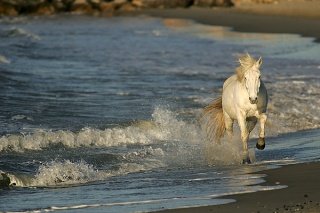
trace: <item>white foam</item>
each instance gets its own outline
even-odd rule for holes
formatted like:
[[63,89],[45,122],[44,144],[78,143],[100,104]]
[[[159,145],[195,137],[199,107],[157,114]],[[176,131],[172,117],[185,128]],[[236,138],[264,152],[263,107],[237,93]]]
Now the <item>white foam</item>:
[[7,37],[27,37],[32,39],[33,40],[41,40],[40,36],[29,32],[23,29],[15,27],[11,27],[11,28],[3,32],[2,35],[6,36]]
[[114,176],[119,176],[137,172],[146,171],[163,166],[163,165],[160,161],[150,160],[146,159],[145,162],[120,163],[117,167],[110,170],[101,170],[95,169],[93,165],[88,164],[84,161],[74,162],[69,161],[71,160],[57,161],[53,161],[41,164],[35,175],[21,174],[15,174],[0,172],[1,175],[4,174],[4,176],[1,176],[1,186],[6,187],[58,187],[65,186],[76,185],[103,180],[107,179]]
[[114,176],[119,176],[137,172],[146,171],[156,168],[163,167],[164,165],[161,159],[164,155],[162,148],[153,148],[150,146],[141,149],[137,151],[133,151],[125,153],[118,153],[119,161],[110,169],[105,170],[103,169],[96,169],[93,165],[89,164],[82,160],[75,162],[68,160],[64,160],[60,161],[56,160],[48,162],[42,162],[35,175],[25,174],[13,174],[0,171],[0,175],[4,173],[4,176],[0,176],[0,185],[7,187],[56,187],[73,185],[77,185],[90,182],[94,182],[107,179]]
[[39,187],[59,186],[79,184],[88,182],[101,180],[107,177],[107,173],[104,173],[94,169],[92,165],[87,164],[83,161],[78,162],[74,163],[68,160],[62,162],[58,162],[54,161],[46,163],[40,166],[36,174],[37,175],[19,174],[15,174],[0,172],[3,173],[6,178],[6,183],[1,184],[3,185],[7,184],[6,187]]
[[[32,133],[11,135],[5,135],[0,138],[0,150],[11,150],[15,151],[34,150],[38,150],[49,147],[50,145],[61,144],[66,147],[74,148],[77,147],[89,147],[93,146],[98,147],[104,147],[123,146],[133,144],[149,145],[161,141],[169,141],[181,140],[194,141],[199,139],[199,133],[195,125],[176,119],[174,113],[168,110],[156,108],[152,115],[153,119],[150,121],[141,121],[133,124],[127,127],[118,127],[102,130],[91,128],[84,128],[80,131],[76,133],[65,130],[56,131],[42,130],[36,130]],[[16,116],[12,119],[21,119],[26,117]]]
[[5,57],[0,55],[0,62],[4,63],[9,64],[12,62]]
[[11,119],[12,120],[34,120],[32,118],[24,115],[14,115],[16,116],[12,116]]
[[268,110],[268,124],[267,129],[271,127],[272,128],[280,133],[295,132],[293,131],[320,128],[320,120],[319,116],[320,112],[320,101],[318,97],[320,89],[320,85],[319,81],[310,81],[304,80],[300,75],[299,81],[295,80],[280,80],[268,85],[271,101],[270,106]]
[[53,161],[39,167],[38,171],[33,180],[31,186],[47,186],[68,185],[77,184],[101,180],[106,178],[107,174],[98,171],[98,170],[94,169],[92,165],[87,164],[83,161],[78,162],[74,163],[68,160],[63,162],[59,162]]

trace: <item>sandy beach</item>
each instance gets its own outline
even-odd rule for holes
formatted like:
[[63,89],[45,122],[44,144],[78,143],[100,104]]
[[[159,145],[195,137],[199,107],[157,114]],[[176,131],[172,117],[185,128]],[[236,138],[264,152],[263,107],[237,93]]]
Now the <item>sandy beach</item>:
[[314,163],[310,163],[291,165],[286,166],[276,169],[261,172],[262,174],[266,174],[266,182],[262,185],[284,185],[289,187],[283,189],[236,195],[222,197],[228,199],[235,199],[237,202],[222,205],[186,208],[160,211],[160,212],[173,213],[213,212],[225,213],[238,212],[244,212],[248,213],[259,212],[261,213],[274,212],[280,213],[285,212],[315,213],[320,212],[320,187],[318,183],[320,171],[320,165],[319,161]]
[[[125,12],[121,12],[120,15],[148,15],[157,17],[168,18],[190,19],[203,24],[223,26],[231,27],[235,31],[245,32],[299,34],[303,36],[315,38],[315,42],[320,42],[320,14],[318,9],[320,8],[320,2],[314,1],[290,0],[292,1],[278,1],[277,4],[241,4],[231,8],[222,8],[206,9],[200,8],[178,9],[148,10]],[[284,189],[228,196],[223,197],[227,199],[235,199],[237,202],[222,205],[186,208],[159,211],[171,213],[216,212],[222,213],[239,212],[304,212],[313,213],[320,212],[320,187],[318,182],[320,174],[320,162],[290,165],[277,169],[261,172],[267,176],[264,185],[284,185],[289,187]]]
[[[119,15],[146,15],[164,18],[190,19],[202,24],[231,27],[235,31],[243,32],[272,33],[299,34],[303,36],[315,38],[315,42],[320,42],[320,13],[318,12],[320,9],[320,2],[310,1],[314,4],[301,4],[301,1],[297,0],[298,4],[290,4],[291,7],[285,4],[274,5],[264,4],[246,5],[229,8],[200,8],[194,7],[187,9],[180,8],[176,9],[151,9],[136,11],[124,11],[116,13]],[[291,3],[296,1],[290,1]]]

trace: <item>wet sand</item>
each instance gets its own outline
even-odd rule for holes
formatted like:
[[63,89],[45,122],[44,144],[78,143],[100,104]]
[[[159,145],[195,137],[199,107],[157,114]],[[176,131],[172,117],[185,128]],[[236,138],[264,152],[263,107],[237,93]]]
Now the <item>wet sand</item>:
[[316,213],[320,213],[320,186],[319,182],[320,172],[320,162],[313,163],[308,163],[292,165],[288,165],[281,168],[260,172],[262,174],[267,174],[266,181],[263,185],[267,186],[278,185],[284,185],[288,186],[287,188],[275,190],[228,196],[222,197],[228,199],[235,199],[236,202],[227,204],[212,206],[196,207],[159,211],[165,213],[191,213],[208,212],[231,213],[236,212],[253,213],[251,212],[268,213],[275,212],[279,213],[283,212]]
[[220,8],[210,9],[198,8],[183,9],[152,9],[136,11],[119,12],[118,15],[146,15],[164,18],[171,18],[188,19],[193,20],[199,23],[211,25],[231,27],[232,30],[242,32],[274,33],[297,34],[307,37],[314,37],[316,42],[320,42],[320,11],[318,16],[309,17],[307,11],[305,17],[294,13],[290,15],[282,15],[281,10],[279,10],[277,14],[267,15],[265,10],[263,13],[258,10],[252,10],[234,7],[235,8]]

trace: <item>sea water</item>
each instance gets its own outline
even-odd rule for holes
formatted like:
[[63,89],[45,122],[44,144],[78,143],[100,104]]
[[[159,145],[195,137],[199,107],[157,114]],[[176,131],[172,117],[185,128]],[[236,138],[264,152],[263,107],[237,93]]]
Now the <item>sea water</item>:
[[[287,186],[260,186],[264,180],[263,170],[286,164],[319,161],[320,132],[316,129],[320,128],[320,60],[320,46],[310,38],[304,38],[298,35],[278,34],[237,33],[223,27],[201,25],[188,20],[164,19],[145,17],[92,17],[72,15],[61,16],[0,18],[0,135],[0,211],[13,212],[140,212],[182,207],[221,204],[235,201],[219,198],[224,195],[279,189]],[[270,98],[266,131],[266,148],[262,151],[254,150],[259,126],[252,132],[249,144],[252,165],[242,165],[242,146],[236,124],[235,139],[231,141],[224,140],[220,145],[206,142],[205,130],[199,120],[203,107],[220,95],[223,82],[232,74],[238,65],[236,59],[245,52],[264,59],[261,70]]]

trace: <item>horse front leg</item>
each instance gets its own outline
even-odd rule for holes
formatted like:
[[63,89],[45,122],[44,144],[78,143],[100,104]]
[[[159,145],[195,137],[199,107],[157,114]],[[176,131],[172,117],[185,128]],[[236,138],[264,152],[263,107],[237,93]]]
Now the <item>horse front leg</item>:
[[237,116],[238,122],[240,128],[241,134],[241,138],[243,145],[243,164],[248,163],[248,164],[251,163],[248,150],[248,146],[249,132],[247,128],[246,122],[246,118],[245,113],[241,112],[239,112]]
[[267,119],[267,115],[264,113],[260,115],[260,133],[258,141],[256,145],[256,146],[259,150],[263,150],[265,147],[265,124]]

